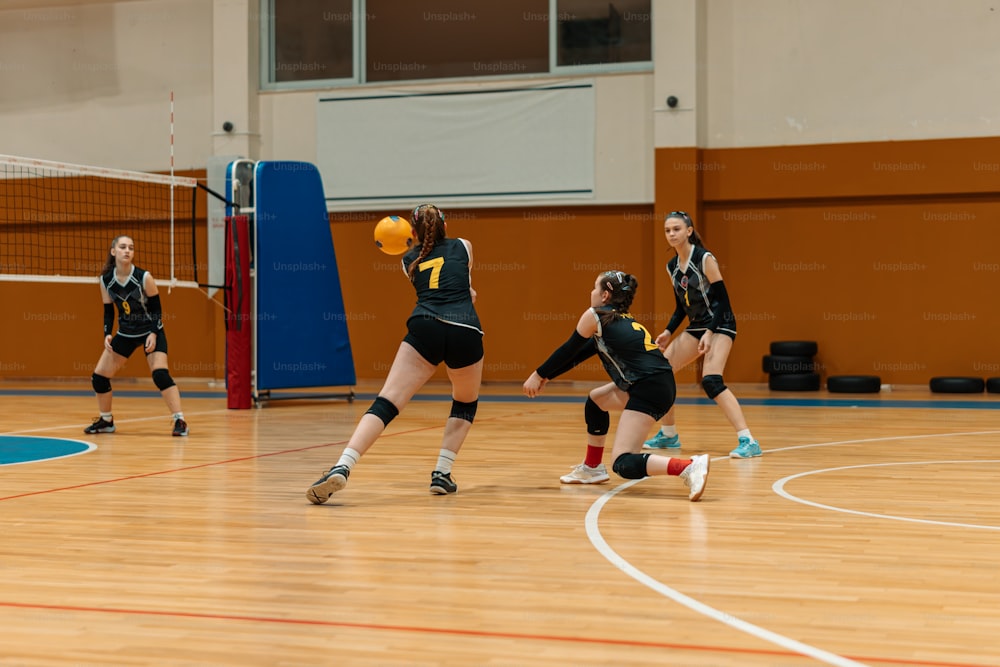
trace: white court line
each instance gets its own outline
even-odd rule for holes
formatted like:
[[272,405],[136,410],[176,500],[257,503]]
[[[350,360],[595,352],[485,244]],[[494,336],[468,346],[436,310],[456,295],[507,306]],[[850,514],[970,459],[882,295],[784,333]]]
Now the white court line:
[[[0,435],[12,435],[56,431],[71,428],[84,428],[90,424],[68,424],[70,425],[53,426],[49,426],[41,428],[27,429],[0,433]],[[171,419],[170,414],[152,417],[115,420],[115,424],[126,424],[163,419],[165,422]],[[224,413],[229,411],[229,408],[224,410],[217,410],[185,413],[185,420],[190,415],[197,416]],[[106,434],[94,434],[97,435],[108,435]]]
[[784,490],[785,484],[795,479],[815,474],[845,470],[864,468],[909,465],[936,465],[970,463],[1000,463],[1000,459],[990,460],[954,460],[932,461],[894,462],[848,466],[809,471],[790,476],[777,481],[772,485],[772,489],[779,495],[789,500],[809,506],[836,512],[861,516],[933,525],[975,529],[1000,531],[1000,526],[942,521],[860,511],[827,505],[807,500],[793,495]]
[[849,444],[853,444],[888,441],[904,439],[910,440],[919,439],[953,437],[972,435],[993,435],[1000,434],[1000,430],[992,430],[988,431],[964,432],[957,432],[932,434],[891,436],[826,442],[791,446],[765,450],[771,453],[818,447],[835,446]]
[[[744,632],[800,654],[809,656],[828,664],[842,666],[858,666],[864,664],[819,649],[752,624],[709,606],[684,594],[649,576],[618,555],[605,541],[599,530],[598,519],[601,510],[616,494],[643,480],[635,480],[623,484],[602,495],[588,511],[585,522],[588,537],[599,553],[624,573],[651,589],[694,611]],[[810,448],[895,440],[951,437],[971,435],[991,435],[1000,433],[995,431],[892,436],[807,444],[766,450],[770,456],[776,452]]]
[[709,606],[674,589],[642,572],[616,553],[607,543],[599,532],[598,519],[601,510],[612,497],[642,480],[633,480],[617,487],[604,494],[593,504],[588,512],[585,520],[587,533],[592,543],[601,555],[623,572],[647,587],[698,613],[758,638],[765,640],[796,653],[811,657],[827,664],[843,667],[865,667],[862,663],[830,653],[755,625]]

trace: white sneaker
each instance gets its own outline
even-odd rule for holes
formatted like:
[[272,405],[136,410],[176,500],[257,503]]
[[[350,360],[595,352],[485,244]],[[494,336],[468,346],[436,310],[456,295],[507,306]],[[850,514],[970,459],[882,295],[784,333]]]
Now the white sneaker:
[[706,485],[710,466],[710,459],[709,455],[698,455],[693,457],[691,463],[679,476],[686,486],[690,488],[689,500],[692,502],[698,501],[702,495]]
[[600,464],[595,467],[589,467],[584,462],[576,466],[570,473],[561,477],[560,481],[565,484],[597,484],[606,482],[610,479],[604,464]]

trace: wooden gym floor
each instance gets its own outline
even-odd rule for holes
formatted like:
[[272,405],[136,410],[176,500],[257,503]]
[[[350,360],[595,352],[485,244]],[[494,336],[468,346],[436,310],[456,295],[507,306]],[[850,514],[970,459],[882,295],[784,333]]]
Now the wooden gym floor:
[[38,667],[76,665],[682,665],[686,666],[905,665],[980,667],[1000,664],[1000,455],[1000,396],[948,397],[918,389],[873,395],[773,394],[756,386],[734,387],[765,455],[752,461],[726,458],[736,441],[721,412],[692,386],[681,386],[678,413],[684,456],[707,452],[714,458],[703,501],[691,504],[676,477],[567,487],[557,480],[584,456],[583,385],[551,383],[544,398],[528,401],[515,386],[484,386],[478,418],[454,469],[458,494],[432,497],[427,489],[449,403],[446,386],[430,386],[416,398],[354,470],[348,486],[323,506],[309,505],[303,492],[337,456],[378,387],[359,385],[356,401],[320,399],[270,401],[261,409],[230,411],[219,388],[181,382],[190,437],[172,438],[166,409],[151,383],[116,384],[116,434],[85,436],[81,430],[97,412],[88,384],[0,382],[0,454],[55,438],[81,441],[88,450],[75,456],[0,465],[0,665]]

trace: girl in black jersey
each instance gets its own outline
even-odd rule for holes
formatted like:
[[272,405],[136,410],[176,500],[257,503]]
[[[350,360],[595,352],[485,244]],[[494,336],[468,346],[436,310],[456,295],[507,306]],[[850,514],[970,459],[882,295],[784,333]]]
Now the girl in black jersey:
[[[116,430],[111,410],[112,394],[110,379],[114,377],[135,350],[142,346],[153,380],[172,414],[174,425],[172,435],[177,436],[188,436],[188,428],[181,409],[180,392],[168,371],[167,342],[162,323],[162,310],[156,282],[150,273],[133,264],[134,242],[129,236],[115,237],[100,278],[101,299],[104,305],[104,349],[92,375],[92,385],[97,396],[100,415],[84,432],[89,434],[110,433]],[[116,307],[118,314],[118,332],[112,336]]]
[[591,391],[584,409],[588,435],[587,459],[561,481],[565,483],[599,483],[609,480],[601,459],[610,422],[609,409],[621,410],[612,450],[613,471],[625,479],[638,479],[658,475],[678,475],[690,489],[689,499],[696,502],[704,493],[711,461],[706,454],[684,459],[639,453],[643,439],[652,424],[665,415],[673,404],[675,393],[674,377],[670,364],[653,341],[648,331],[628,314],[638,284],[634,276],[618,271],[608,271],[598,276],[590,295],[591,307],[584,311],[569,339],[548,358],[523,384],[524,393],[531,398],[538,396],[547,382],[593,354],[598,354],[612,382]]
[[[688,214],[681,211],[669,213],[663,226],[667,241],[677,254],[666,263],[675,296],[675,311],[665,329],[655,341],[674,368],[682,368],[704,354],[701,385],[708,397],[715,400],[737,432],[737,447],[730,452],[731,458],[751,458],[761,456],[761,449],[748,427],[739,402],[723,380],[723,372],[736,336],[736,322],[717,260],[703,245]],[[672,408],[656,435],[644,443],[644,447],[653,449],[680,448]],[[686,331],[671,341],[671,337],[686,317],[689,321]]]
[[431,476],[430,493],[440,495],[455,493],[458,488],[451,475],[452,465],[472,425],[477,409],[483,366],[483,333],[474,304],[476,294],[471,285],[472,246],[466,239],[447,239],[444,215],[435,205],[422,205],[414,208],[411,219],[415,244],[403,257],[402,267],[416,291],[417,303],[407,322],[407,333],[399,347],[385,382],[372,405],[362,417],[337,463],[306,491],[306,497],[314,504],[324,503],[333,493],[343,488],[354,465],[443,362],[452,385],[452,404],[436,466]]

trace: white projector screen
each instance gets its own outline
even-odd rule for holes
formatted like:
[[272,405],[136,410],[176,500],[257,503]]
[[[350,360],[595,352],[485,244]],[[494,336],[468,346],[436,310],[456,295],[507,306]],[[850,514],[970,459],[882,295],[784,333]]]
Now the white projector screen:
[[450,202],[592,198],[594,190],[595,130],[595,99],[593,82],[531,87],[405,94],[390,93],[325,95],[318,97],[317,122],[317,160],[329,208],[363,204],[387,206],[428,200]]

